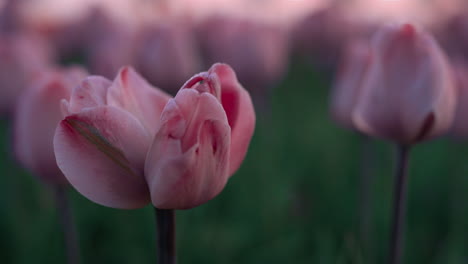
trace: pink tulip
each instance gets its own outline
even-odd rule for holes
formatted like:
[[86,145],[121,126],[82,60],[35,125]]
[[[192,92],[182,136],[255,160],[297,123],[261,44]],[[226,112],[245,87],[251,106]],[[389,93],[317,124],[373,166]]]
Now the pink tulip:
[[[91,71],[91,73],[101,75],[107,78],[111,78],[116,75],[120,68],[126,65],[135,65],[136,61],[135,57],[137,52],[136,33],[124,24],[108,15],[105,10],[97,7],[90,9],[89,13],[81,23],[82,28],[81,31],[85,33],[86,40],[84,48]],[[76,32],[68,32],[72,34]]]
[[461,57],[465,62],[468,61],[468,51],[466,48],[468,44],[468,11],[464,11],[459,14],[449,17],[444,23],[436,24],[434,31],[437,38],[441,45],[450,57],[460,61]]
[[348,44],[343,54],[344,58],[341,64],[334,83],[331,98],[330,106],[331,114],[335,121],[341,125],[349,129],[354,129],[354,125],[352,119],[352,113],[356,103],[360,95],[361,89],[363,85],[363,81],[372,58],[371,57],[370,49],[367,43],[362,41],[355,41]]
[[0,36],[0,115],[8,114],[12,110],[17,99],[21,93],[28,85],[35,73],[49,67],[51,64],[52,57],[50,51],[44,41],[36,36],[24,33],[17,33]]
[[153,203],[157,208],[168,209],[185,209],[194,207],[206,202],[216,196],[224,187],[229,177],[237,170],[245,156],[254,129],[255,117],[251,100],[248,94],[237,81],[234,71],[228,66],[224,64],[215,64],[209,71],[196,75],[185,84],[175,97],[166,105],[161,118],[162,125],[154,140],[146,161],[145,173],[149,184]]
[[95,202],[106,206],[120,208],[136,208],[146,205],[149,201],[149,191],[143,174],[145,158],[153,137],[159,125],[159,116],[170,97],[163,92],[151,86],[132,69],[133,68],[122,68],[113,83],[103,77],[93,76],[89,77],[73,90],[70,100],[62,102],[66,116],[57,128],[54,140],[54,145],[58,166],[72,185],[86,197]]
[[61,109],[61,100],[69,98],[73,87],[86,77],[86,72],[79,68],[72,68],[67,70],[57,71],[46,70],[39,73],[28,89],[27,88],[19,99],[15,114],[14,125],[15,130],[14,147],[18,160],[28,169],[36,175],[50,183],[61,184],[68,183],[57,166],[53,148],[53,138],[56,127],[62,118]]
[[17,30],[23,26],[21,19],[20,1],[16,0],[6,0],[2,3],[0,0],[0,33],[6,33],[13,32]]
[[334,69],[340,57],[340,53],[351,38],[362,37],[367,36],[368,26],[352,18],[348,12],[339,4],[332,4],[322,9],[317,10],[306,16],[297,23],[292,30],[292,35],[294,39],[294,49],[302,56],[307,56],[314,65],[322,70],[327,70]]
[[452,123],[455,105],[455,94],[453,79],[446,57],[432,37],[427,33],[409,24],[385,26],[376,33],[371,42],[373,56],[358,100],[353,115],[354,124],[360,131],[374,136],[391,140],[407,145],[435,137],[447,131]]
[[101,77],[91,77],[75,88],[69,101],[64,101],[63,106],[66,116],[57,128],[54,143],[58,165],[71,184],[81,193],[92,201],[107,206],[119,208],[135,208],[143,206],[149,202],[150,198],[155,206],[162,209],[185,209],[199,205],[215,197],[223,188],[227,180],[239,167],[245,156],[254,129],[255,117],[252,103],[249,95],[238,82],[234,72],[229,66],[222,64],[215,64],[209,71],[196,75],[185,84],[174,99],[169,100],[169,96],[150,86],[130,68],[123,68],[113,83]]
[[287,68],[289,47],[288,39],[285,31],[278,26],[239,18],[216,16],[206,20],[201,26],[200,39],[208,64],[219,61],[225,62],[232,66],[236,72],[240,80],[251,93],[255,95],[257,101],[263,100],[267,93],[266,88],[278,81],[284,76]]
[[450,134],[457,138],[464,139],[468,139],[468,119],[465,117],[468,112],[468,68],[464,65],[459,63],[454,66],[454,73],[456,77],[456,85],[457,105],[455,115],[451,129]]

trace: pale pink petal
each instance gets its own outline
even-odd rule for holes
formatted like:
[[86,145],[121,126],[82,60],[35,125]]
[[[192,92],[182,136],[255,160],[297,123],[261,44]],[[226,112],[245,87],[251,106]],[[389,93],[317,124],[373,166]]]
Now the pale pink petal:
[[202,92],[206,92],[210,93],[214,96],[219,100],[221,99],[221,86],[220,81],[217,75],[215,74],[211,74],[207,72],[204,72],[197,74],[191,78],[182,86],[181,90],[186,88],[188,89],[192,88],[195,89],[201,93]]
[[109,89],[107,96],[108,104],[116,106],[126,110],[140,120],[140,121],[152,136],[155,134],[159,124],[159,119],[162,111],[167,102],[171,97],[159,89],[152,86],[130,67],[124,67],[119,72],[111,87]]
[[137,119],[119,108],[106,106],[101,106],[93,108],[83,109],[80,113],[68,116],[61,122],[56,131],[54,139],[54,147],[58,165],[68,180],[79,192],[92,201],[105,206],[128,209],[141,207],[147,204],[149,200],[149,195],[147,185],[143,175],[144,161],[150,142],[150,137]]
[[83,109],[106,105],[107,102],[106,97],[107,90],[111,83],[108,79],[98,76],[90,76],[85,79],[77,86],[73,90],[71,96],[66,105],[67,107],[66,112],[70,114],[73,113],[77,113],[83,110]]
[[188,209],[202,204],[215,197],[224,187],[228,178],[230,130],[224,111],[218,100],[209,93],[201,93],[192,89],[184,89],[172,100],[167,105],[162,116],[162,125],[154,140],[145,165],[145,172],[150,189],[153,204],[158,208],[169,209]]
[[217,75],[221,83],[221,101],[231,127],[230,164],[229,175],[232,175],[240,166],[245,157],[254,131],[256,118],[254,109],[250,95],[237,80],[236,75],[232,68],[226,64],[217,63],[210,68],[209,72]]

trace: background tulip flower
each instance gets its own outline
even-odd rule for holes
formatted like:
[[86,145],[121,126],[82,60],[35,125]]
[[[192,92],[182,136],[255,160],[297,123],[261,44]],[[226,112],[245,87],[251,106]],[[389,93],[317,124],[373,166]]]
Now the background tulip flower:
[[137,68],[148,81],[169,92],[175,94],[182,83],[188,79],[193,73],[199,71],[201,64],[196,48],[195,37],[191,30],[186,23],[180,22],[172,22],[168,21],[154,25],[145,27],[141,30],[139,39],[138,50],[135,60]]
[[[22,1],[14,0],[6,0],[0,3],[0,33],[4,33],[13,32],[18,29],[22,27],[20,11],[20,2]],[[1,5],[2,3],[3,5],[2,7]]]
[[353,113],[353,117],[356,127],[364,133],[394,141],[403,144],[410,144],[429,139],[440,135],[448,130],[452,122],[455,105],[455,100],[453,78],[446,57],[432,37],[428,34],[408,24],[401,25],[387,25],[377,32],[372,41],[372,60],[365,78],[362,90]]
[[89,77],[73,90],[70,100],[64,101],[63,105],[66,116],[57,128],[54,140],[55,151],[57,158],[58,165],[71,184],[81,193],[90,200],[106,206],[120,208],[137,208],[146,205],[149,200],[148,188],[143,175],[143,171],[146,154],[159,123],[159,116],[170,97],[163,92],[151,86],[131,68],[126,67],[121,70],[113,82],[102,77],[94,76]]
[[351,39],[357,37],[365,37],[367,34],[367,26],[362,25],[359,21],[352,19],[346,9],[336,1],[328,6],[310,13],[295,24],[292,32],[294,48],[296,52],[303,56],[305,55],[314,66],[321,70],[334,70],[341,55],[340,53]]
[[[118,73],[119,69],[126,65],[135,65],[135,60],[137,48],[136,33],[129,26],[114,19],[103,9],[96,7],[89,10],[89,13],[81,23],[82,28],[80,32],[84,32],[86,39],[83,49],[92,74],[102,75],[107,78],[112,78]],[[75,32],[69,32],[72,34]]]
[[352,119],[352,115],[356,102],[359,98],[365,75],[368,67],[371,62],[371,55],[369,46],[365,41],[355,41],[350,43],[345,49],[343,56],[344,57],[337,74],[331,94],[330,111],[332,116],[337,123],[349,129],[354,129],[354,125]]
[[400,264],[403,254],[403,234],[405,219],[408,176],[408,164],[410,147],[414,144],[440,135],[450,129],[455,107],[455,90],[452,72],[445,55],[441,50],[433,37],[409,24],[394,25],[383,26],[373,37],[371,45],[372,59],[365,74],[364,83],[353,113],[353,119],[355,127],[362,132],[374,136],[387,139],[397,143],[398,148],[395,179],[392,224],[389,253],[388,257],[391,264]]
[[252,20],[230,17],[215,16],[206,20],[200,27],[200,41],[207,64],[210,65],[215,62],[221,61],[231,65],[236,72],[239,79],[251,93],[257,106],[266,111],[269,98],[269,88],[277,82],[284,76],[288,64],[289,44],[286,32],[279,26]]
[[28,85],[35,73],[51,66],[52,54],[43,39],[31,34],[16,33],[0,36],[0,116],[9,113],[13,110],[16,101],[20,94]]
[[14,136],[14,145],[16,154],[20,163],[36,175],[47,182],[57,184],[68,183],[57,166],[53,148],[53,139],[56,127],[62,118],[61,107],[61,99],[69,99],[72,88],[88,75],[85,70],[80,68],[71,68],[66,70],[46,70],[39,72],[30,85],[19,98],[14,120],[15,131]]

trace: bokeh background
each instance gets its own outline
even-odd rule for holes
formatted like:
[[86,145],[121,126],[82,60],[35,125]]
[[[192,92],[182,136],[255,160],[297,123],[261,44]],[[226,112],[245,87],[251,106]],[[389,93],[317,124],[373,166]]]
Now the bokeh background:
[[[385,263],[387,256],[393,183],[394,150],[392,144],[368,138],[343,128],[329,117],[329,95],[342,50],[351,39],[367,39],[379,24],[391,21],[414,21],[433,33],[453,60],[465,60],[468,53],[468,7],[464,0],[382,0],[330,1],[298,0],[214,1],[202,0],[144,1],[90,1],[18,0],[4,1],[1,18],[2,37],[28,33],[44,39],[52,51],[55,65],[83,64],[94,74],[114,76],[121,64],[131,63],[155,85],[172,93],[190,76],[207,68],[213,60],[230,62],[254,98],[258,121],[248,154],[240,170],[231,178],[224,191],[213,200],[197,208],[177,212],[178,263]],[[405,263],[468,263],[468,143],[457,138],[444,137],[414,147],[410,163],[409,201],[406,234]],[[64,263],[64,249],[51,188],[19,166],[12,150],[11,115],[4,114],[0,127],[0,263]],[[78,231],[83,263],[154,263],[156,258],[154,212],[151,206],[136,210],[119,210],[96,205],[71,188],[69,194]],[[159,34],[139,33],[137,39],[145,44],[126,43],[132,34],[148,26]],[[184,66],[188,72],[162,81],[169,73],[156,73],[160,68],[181,71]],[[153,61],[145,62],[126,55],[143,52],[142,58],[155,57]],[[176,51],[169,49],[181,42],[191,44]],[[176,55],[163,57],[157,49]],[[365,184],[369,186],[367,195],[362,192]],[[175,36],[164,42],[166,35]],[[369,176],[362,183],[363,173]]]

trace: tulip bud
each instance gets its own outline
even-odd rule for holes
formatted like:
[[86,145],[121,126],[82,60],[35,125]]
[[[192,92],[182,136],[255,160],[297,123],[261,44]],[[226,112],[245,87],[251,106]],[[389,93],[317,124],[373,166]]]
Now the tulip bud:
[[356,128],[364,133],[394,141],[406,145],[430,139],[440,135],[448,130],[452,122],[455,105],[455,94],[453,79],[446,57],[435,41],[429,34],[422,31],[409,24],[401,25],[388,25],[379,30],[372,39],[372,61],[369,66],[360,95],[353,113],[353,120]]
[[215,197],[224,187],[229,177],[237,170],[245,155],[254,129],[255,117],[252,103],[248,94],[237,81],[236,77],[232,69],[224,64],[215,64],[206,72],[198,74],[188,81],[177,94],[175,98],[167,104],[162,114],[161,127],[154,140],[146,161],[145,173],[149,186],[153,203],[157,208],[168,209],[185,209],[197,206]]
[[228,63],[236,72],[239,79],[254,96],[255,103],[260,107],[265,107],[265,98],[268,97],[268,88],[283,77],[287,69],[289,45],[288,39],[284,30],[278,26],[249,20],[221,17],[213,17],[201,25],[201,37],[200,39],[209,64],[220,61]]
[[103,77],[93,76],[89,77],[74,89],[69,100],[63,102],[63,110],[66,115],[57,128],[54,139],[54,146],[58,165],[68,180],[79,192],[92,201],[106,206],[120,208],[137,208],[146,205],[149,200],[149,193],[143,173],[145,158],[153,136],[159,126],[159,116],[170,97],[163,92],[151,86],[132,69],[127,67],[121,69],[115,80],[111,82]]
[[14,120],[14,142],[15,152],[19,162],[33,173],[49,183],[63,184],[67,182],[57,165],[53,149],[53,138],[56,127],[62,118],[60,101],[63,99],[69,99],[72,88],[80,82],[86,76],[86,72],[79,68],[72,68],[68,70],[56,71],[40,71],[35,79],[19,98]]
[[240,166],[245,156],[252,136],[254,131],[255,123],[255,113],[251,98],[249,94],[238,81],[236,74],[232,68],[226,64],[216,63],[207,72],[196,75],[190,80],[186,82],[182,88],[193,88],[200,89],[211,92],[215,97],[220,98],[223,108],[226,113],[231,130],[231,135],[229,175],[232,175]]
[[114,19],[103,10],[98,7],[93,7],[90,11],[88,15],[82,23],[82,33],[84,30],[86,39],[85,48],[87,59],[91,69],[91,73],[101,75],[107,78],[111,78],[117,74],[120,68],[126,65],[134,65],[137,48],[136,45],[136,35],[134,31],[126,25]]
[[349,129],[354,129],[354,125],[352,119],[352,113],[360,94],[366,72],[371,60],[370,48],[367,43],[359,41],[354,41],[347,46],[344,52],[344,58],[341,64],[334,83],[331,95],[330,108],[331,114],[334,120],[341,125]]
[[345,44],[351,39],[357,36],[362,37],[366,35],[367,27],[351,17],[349,13],[337,2],[324,8],[316,10],[303,18],[297,23],[292,30],[292,34],[295,52],[303,57],[305,56],[313,65],[320,70],[330,70],[335,68],[340,56],[340,52]]
[[21,93],[29,84],[34,75],[38,72],[51,65],[52,56],[42,39],[36,36],[24,34],[13,34],[0,37],[0,114],[6,114],[13,110],[15,102]]

